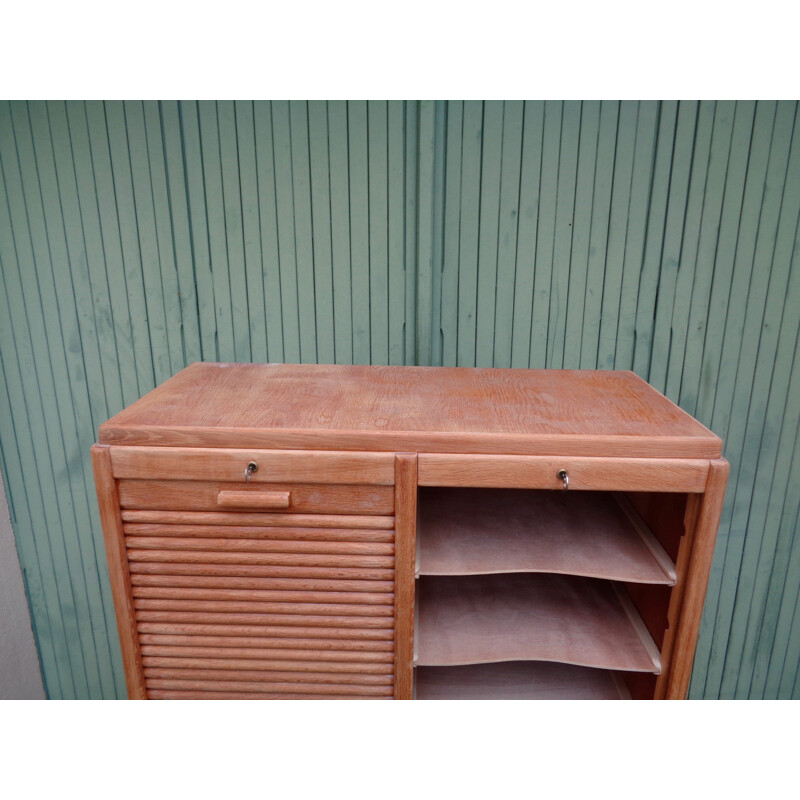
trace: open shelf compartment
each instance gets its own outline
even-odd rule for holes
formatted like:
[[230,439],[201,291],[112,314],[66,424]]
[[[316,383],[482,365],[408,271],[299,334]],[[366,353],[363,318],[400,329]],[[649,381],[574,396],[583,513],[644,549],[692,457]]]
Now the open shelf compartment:
[[422,576],[418,580],[417,666],[449,666],[519,660],[550,661],[615,670],[660,673],[661,665],[659,651],[622,586],[614,582],[581,577],[546,574],[503,574],[472,576]]
[[419,502],[417,575],[470,575],[500,573],[539,572],[579,575],[625,582],[674,585],[676,579],[674,563],[625,497],[611,493],[507,489],[465,489],[432,487],[420,490]]
[[416,671],[416,700],[504,700],[549,699],[606,700],[631,699],[622,677],[612,671],[551,662],[524,662],[520,661],[449,667],[419,667]]

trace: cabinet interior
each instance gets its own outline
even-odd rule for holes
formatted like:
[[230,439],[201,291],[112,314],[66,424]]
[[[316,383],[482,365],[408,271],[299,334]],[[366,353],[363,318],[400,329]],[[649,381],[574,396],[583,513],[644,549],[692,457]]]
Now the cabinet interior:
[[417,521],[415,644],[414,656],[415,696],[419,699],[652,699],[658,675],[667,667],[668,612],[676,583],[689,496],[685,494],[421,487],[418,494]]

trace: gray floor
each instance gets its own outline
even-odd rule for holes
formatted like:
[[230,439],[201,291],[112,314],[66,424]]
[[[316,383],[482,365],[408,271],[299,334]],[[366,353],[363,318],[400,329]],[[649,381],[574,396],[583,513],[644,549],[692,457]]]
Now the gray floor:
[[30,616],[3,484],[0,479],[0,699],[45,699],[45,694],[31,624]]

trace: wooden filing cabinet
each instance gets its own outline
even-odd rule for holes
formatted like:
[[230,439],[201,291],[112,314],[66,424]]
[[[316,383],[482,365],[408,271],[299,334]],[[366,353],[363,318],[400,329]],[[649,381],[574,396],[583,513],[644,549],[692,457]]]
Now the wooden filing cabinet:
[[631,372],[199,363],[190,366],[103,425],[92,453],[129,696],[137,699],[294,698],[684,698],[688,685],[728,470],[718,438]]

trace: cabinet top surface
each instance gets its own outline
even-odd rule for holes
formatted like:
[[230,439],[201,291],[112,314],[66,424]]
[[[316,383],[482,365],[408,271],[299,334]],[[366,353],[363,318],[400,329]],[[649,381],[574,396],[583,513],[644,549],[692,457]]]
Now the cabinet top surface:
[[377,450],[517,454],[714,458],[722,452],[719,438],[632,372],[473,368],[194,363],[100,426],[100,442],[109,444],[304,449]]

